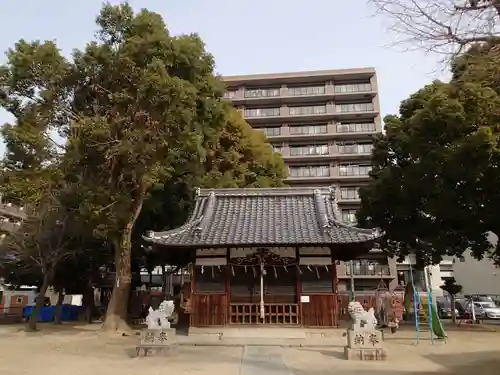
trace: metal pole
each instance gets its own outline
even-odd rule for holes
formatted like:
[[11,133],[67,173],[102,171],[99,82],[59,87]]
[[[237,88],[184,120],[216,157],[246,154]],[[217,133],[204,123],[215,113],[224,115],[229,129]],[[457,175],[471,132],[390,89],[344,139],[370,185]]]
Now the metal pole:
[[434,344],[433,319],[432,313],[433,303],[432,284],[431,280],[432,274],[430,269],[428,265],[425,269],[426,279],[426,286],[428,293],[428,316],[429,314],[428,320],[430,335],[431,343]]
[[418,345],[420,337],[419,326],[419,317],[420,299],[415,286],[413,274],[412,261],[411,256],[409,260],[410,272],[410,277],[412,285],[413,298],[414,312],[415,325],[416,335],[416,342]]
[[472,325],[473,324],[477,323],[476,322],[475,307],[472,295],[470,298],[471,310]]
[[349,261],[350,277],[350,287],[351,297],[351,301],[355,301],[355,292],[354,277],[354,273],[353,271],[354,269],[352,260]]

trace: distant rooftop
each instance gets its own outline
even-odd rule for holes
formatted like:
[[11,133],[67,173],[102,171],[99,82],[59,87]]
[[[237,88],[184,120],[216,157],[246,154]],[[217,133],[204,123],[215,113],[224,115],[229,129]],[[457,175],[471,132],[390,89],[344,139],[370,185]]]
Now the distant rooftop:
[[222,78],[227,84],[232,86],[244,83],[246,81],[251,81],[255,83],[262,82],[268,82],[272,81],[277,83],[282,82],[305,82],[313,80],[324,80],[337,78],[346,79],[353,79],[370,77],[377,73],[374,67],[365,67],[363,68],[325,70],[308,71],[296,72],[273,73],[263,74],[242,75],[224,76]]

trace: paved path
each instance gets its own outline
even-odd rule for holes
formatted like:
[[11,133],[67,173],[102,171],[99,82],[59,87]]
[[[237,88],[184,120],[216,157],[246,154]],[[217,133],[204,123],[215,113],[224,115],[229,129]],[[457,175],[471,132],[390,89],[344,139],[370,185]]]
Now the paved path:
[[239,373],[241,375],[256,375],[260,374],[273,375],[294,375],[288,369],[284,362],[280,349],[275,348],[252,346],[246,346],[243,350],[242,360]]

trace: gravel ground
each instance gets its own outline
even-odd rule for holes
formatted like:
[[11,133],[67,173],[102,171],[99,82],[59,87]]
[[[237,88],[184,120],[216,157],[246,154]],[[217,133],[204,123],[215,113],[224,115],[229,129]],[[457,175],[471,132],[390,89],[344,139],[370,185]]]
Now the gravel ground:
[[264,346],[236,346],[232,347],[210,346],[177,346],[166,357],[135,358],[135,347],[138,337],[119,337],[100,333],[97,325],[83,326],[62,326],[42,325],[40,332],[29,334],[22,331],[21,327],[7,326],[0,327],[0,375],[36,374],[41,375],[87,375],[90,371],[94,375],[122,375],[144,373],[149,375],[164,374],[168,371],[177,375],[191,374],[216,375],[320,375],[334,373],[345,375],[394,375],[405,374],[412,375],[439,374],[468,375],[472,373],[497,374],[500,367],[500,333],[469,330],[449,332],[448,342],[436,342],[433,346],[424,334],[419,345],[415,345],[414,331],[402,331],[387,337],[385,343],[390,358],[384,362],[365,362],[347,361],[343,359],[343,348],[341,343],[324,347],[311,347],[295,348]]

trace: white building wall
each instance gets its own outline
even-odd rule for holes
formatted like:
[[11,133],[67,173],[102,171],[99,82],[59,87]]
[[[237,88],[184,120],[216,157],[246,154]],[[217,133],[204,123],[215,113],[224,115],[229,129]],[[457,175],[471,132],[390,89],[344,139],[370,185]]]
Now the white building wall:
[[443,296],[443,290],[440,288],[443,284],[442,277],[440,269],[440,265],[433,265],[435,266],[430,266],[426,267],[426,271],[427,280],[426,278],[427,285],[431,288],[433,297],[434,296],[439,297]]
[[[460,259],[455,259],[453,264],[454,276],[458,284],[463,286],[463,294],[485,294],[500,295],[500,268],[498,268],[488,256],[479,261],[472,257],[472,255],[467,250]],[[493,247],[497,245],[498,239],[496,235],[490,232],[488,239]]]
[[[443,296],[443,290],[440,288],[443,283],[443,277],[450,277],[449,271],[441,271],[440,265],[435,265],[433,266],[429,266],[425,268],[425,280],[427,285],[431,288],[433,296],[439,297]],[[415,256],[407,256],[401,264],[416,266]],[[447,264],[448,260],[444,260],[443,263]]]
[[463,289],[463,294],[489,294],[500,295],[500,270],[488,257],[479,261],[475,259],[469,254],[464,254],[463,259],[462,260],[456,259],[454,266],[454,274],[457,284],[462,285]]

